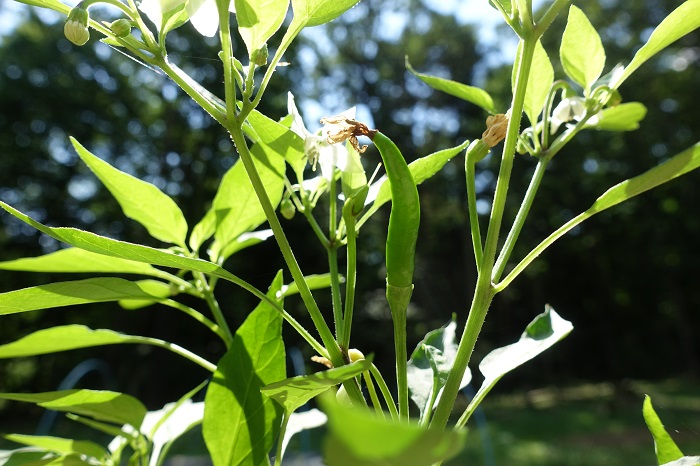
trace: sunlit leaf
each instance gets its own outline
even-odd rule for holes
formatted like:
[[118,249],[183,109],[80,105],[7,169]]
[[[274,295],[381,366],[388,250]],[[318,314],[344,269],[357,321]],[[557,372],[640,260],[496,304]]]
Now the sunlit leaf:
[[378,417],[364,408],[341,406],[332,398],[322,398],[322,407],[328,417],[329,436],[324,446],[324,458],[328,466],[423,466],[449,459],[462,450],[466,437],[466,430],[439,430],[422,427],[412,422],[394,422],[388,419]]
[[132,176],[113,167],[92,154],[75,140],[71,138],[72,144],[81,158],[108,189],[119,203],[125,215],[143,225],[154,238],[184,247],[188,228],[187,223],[180,208],[174,201],[155,186]]
[[240,34],[247,47],[250,57],[264,46],[272,35],[279,29],[283,22],[287,12],[290,0],[235,0],[236,10],[236,17]]
[[55,459],[55,455],[47,455],[45,450],[33,448],[26,447],[8,451],[0,450],[0,466],[43,466],[49,463]]
[[98,420],[120,424],[128,424],[136,428],[140,427],[142,421],[147,411],[144,405],[137,399],[125,394],[109,391],[85,390],[71,390],[37,393],[32,394],[26,393],[0,393],[0,398],[3,399],[33,403],[41,407],[57,411],[74,413],[91,417]]
[[293,169],[295,173],[299,173],[303,171],[307,164],[307,159],[304,152],[304,143],[303,139],[284,125],[271,119],[258,111],[252,111],[247,120],[253,128],[257,138],[255,142],[263,143],[282,156]]
[[582,10],[571,4],[566,27],[562,37],[560,52],[560,58],[564,70],[569,77],[587,91],[600,76],[604,67],[606,56],[600,37]]
[[0,262],[0,270],[57,273],[122,273],[158,276],[161,272],[147,264],[94,253],[78,248],[66,248],[39,257],[27,257],[9,261]]
[[136,283],[119,278],[94,278],[90,279],[62,282],[36,286],[8,292],[0,293],[0,315],[12,314],[16,313],[74,305],[101,302],[117,301],[121,299],[143,299],[158,300],[158,298],[147,293]]
[[654,30],[644,46],[639,49],[630,63],[619,76],[612,80],[610,84],[611,88],[617,88],[635,71],[644,63],[656,54],[683,36],[700,27],[700,0],[687,0],[679,6],[664,19]]
[[28,446],[33,446],[62,455],[73,454],[79,454],[86,455],[99,460],[107,456],[107,450],[98,444],[90,441],[81,441],[56,437],[14,434],[4,435],[5,439]]
[[654,409],[650,397],[646,395],[643,405],[643,416],[648,428],[654,439],[654,443],[658,464],[663,464],[683,458],[683,454],[666,430]]
[[406,56],[405,65],[408,71],[432,88],[446,93],[476,105],[490,113],[495,114],[496,112],[492,98],[486,91],[477,87],[471,86],[447,79],[432,76],[415,71]]
[[[281,335],[282,323],[281,315],[268,303],[262,302],[246,319],[236,332],[232,345],[219,363],[206,394],[203,430],[203,435],[214,466],[250,465],[255,466],[266,464],[267,455],[275,440],[280,427],[282,410],[279,405],[261,393],[263,387],[286,376],[284,346]],[[282,275],[280,271],[271,285],[268,295],[281,304],[281,299],[277,296],[282,286]]]
[[360,0],[292,0],[292,6],[294,14],[293,21],[306,27],[311,27],[327,23],[338,17],[343,13],[358,3]]
[[337,385],[370,369],[373,361],[369,358],[356,361],[351,364],[307,375],[289,378],[266,386],[262,389],[263,393],[276,401],[284,408],[286,413],[290,414],[302,406],[308,401],[332,387]]
[[170,297],[177,293],[173,289],[170,284],[161,281],[153,280],[139,280],[134,283],[145,292],[156,298],[154,299],[124,299],[117,301],[122,308],[130,310],[134,310],[155,304],[162,300]]
[[605,109],[588,121],[587,126],[600,130],[615,131],[631,131],[639,128],[639,123],[646,116],[647,110],[645,106],[638,102],[629,102]]

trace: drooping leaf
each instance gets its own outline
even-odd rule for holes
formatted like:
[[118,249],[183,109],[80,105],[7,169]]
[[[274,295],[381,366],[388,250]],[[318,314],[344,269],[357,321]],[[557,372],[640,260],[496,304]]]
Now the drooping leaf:
[[293,22],[303,25],[303,27],[311,27],[327,23],[338,17],[359,2],[359,0],[292,0],[292,7],[294,13]]
[[10,314],[73,305],[101,302],[117,301],[123,299],[137,299],[158,300],[159,298],[148,293],[136,283],[119,278],[93,278],[82,280],[61,282],[31,287],[4,293],[0,293],[0,315]]
[[635,71],[644,63],[656,54],[683,36],[700,27],[700,0],[687,0],[679,6],[664,19],[654,30],[645,44],[638,50],[630,63],[619,76],[612,80],[610,84],[611,88],[617,88]]
[[405,60],[405,65],[408,71],[432,88],[446,93],[476,105],[492,114],[496,113],[492,97],[484,90],[477,87],[471,86],[447,79],[433,76],[417,72],[411,65],[407,56]]
[[328,417],[328,425],[330,433],[324,445],[324,458],[328,466],[423,466],[449,459],[462,450],[466,437],[466,430],[450,430],[444,431],[422,427],[412,422],[393,422],[388,419],[378,417],[367,410],[356,407],[342,406],[332,398],[321,397],[322,406]]
[[117,302],[123,308],[129,310],[134,310],[149,306],[157,303],[164,299],[166,299],[177,293],[169,284],[161,281],[153,280],[139,280],[134,283],[145,292],[156,298],[154,299],[122,299]]
[[638,102],[628,102],[612,107],[604,109],[587,123],[586,125],[599,130],[616,131],[631,131],[639,128],[639,122],[644,119],[647,112],[646,106]]
[[111,330],[101,329],[94,330],[82,325],[72,324],[68,325],[52,327],[47,329],[39,330],[17,340],[0,346],[0,359],[33,356],[77,349],[115,344],[136,343],[143,343],[142,338],[116,332]]
[[563,34],[560,50],[560,57],[563,68],[567,75],[587,92],[600,76],[604,67],[606,56],[600,37],[582,10],[571,4],[565,30]]
[[[442,328],[428,332],[413,352],[407,366],[408,376],[408,387],[411,398],[419,408],[421,421],[439,399],[438,395],[444,386],[455,359],[457,348],[457,342],[455,334],[457,325],[454,319]],[[461,388],[469,384],[471,377],[471,373],[468,368],[462,381]]]
[[143,262],[137,262],[98,254],[77,248],[66,248],[42,256],[22,258],[10,261],[0,262],[0,269],[5,270],[56,273],[125,273],[158,276],[160,271]]
[[188,228],[187,223],[181,210],[174,201],[155,186],[118,170],[91,153],[72,137],[71,141],[79,156],[108,189],[119,203],[125,215],[143,225],[154,238],[169,243],[184,247]]
[[657,459],[659,465],[681,459],[683,454],[666,430],[654,409],[650,397],[646,394],[643,406],[643,416],[648,428],[654,439],[655,450]]
[[287,12],[289,4],[289,0],[235,0],[236,18],[238,24],[239,32],[247,48],[250,57],[264,46],[272,35],[279,29],[283,22]]
[[179,269],[197,271],[217,276],[224,279],[236,282],[237,278],[216,264],[199,259],[195,259],[174,254],[170,251],[156,249],[140,245],[112,239],[77,229],[61,227],[48,227],[34,220],[0,200],[0,206],[9,213],[38,230],[57,240],[88,251],[108,256]]
[[492,351],[481,361],[479,368],[484,377],[484,381],[467,409],[467,413],[472,413],[486,395],[504,375],[540,354],[568,335],[574,327],[570,322],[563,319],[547,304],[544,312],[536,317],[527,327],[521,336],[518,342]]
[[91,417],[98,420],[120,424],[128,424],[135,428],[139,428],[147,411],[144,405],[137,399],[125,394],[109,391],[85,390],[73,389],[69,390],[29,394],[25,393],[0,393],[0,398],[10,400],[33,403],[41,407],[62,412],[68,412]]
[[[463,150],[469,145],[469,140],[452,148],[442,150],[416,160],[409,164],[409,168],[414,181],[417,185],[433,176],[451,159]],[[391,200],[391,190],[390,183],[385,175],[371,185],[369,194],[366,200],[366,205],[372,203],[371,207],[363,214],[363,218],[367,218],[375,212],[385,203]]]
[[332,387],[337,385],[370,369],[372,364],[371,357],[347,365],[307,375],[289,378],[263,387],[262,392],[280,404],[288,415],[302,406],[308,401]]
[[[530,121],[531,125],[535,125],[539,115],[542,111],[546,99],[549,93],[554,77],[554,72],[548,55],[538,39],[535,47],[524,102],[524,110]],[[523,42],[519,42],[516,56],[520,56]],[[515,85],[515,67],[511,80],[513,89]]]
[[98,444],[91,441],[81,441],[56,437],[14,434],[4,435],[5,439],[28,446],[33,446],[62,455],[75,454],[86,455],[99,460],[107,456],[108,453],[106,449]]
[[[236,333],[231,347],[220,361],[206,394],[203,429],[203,435],[214,466],[250,465],[255,466],[266,464],[268,452],[272,447],[280,427],[282,411],[279,405],[261,393],[263,387],[286,376],[285,352],[281,334],[282,322],[280,314],[266,302],[262,302],[246,319]],[[268,296],[282,304],[278,294],[282,285],[282,275],[280,271],[271,285]]]

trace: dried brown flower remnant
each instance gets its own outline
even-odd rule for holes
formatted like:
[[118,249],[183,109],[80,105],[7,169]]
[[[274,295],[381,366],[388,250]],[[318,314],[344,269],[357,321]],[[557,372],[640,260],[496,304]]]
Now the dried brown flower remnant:
[[348,140],[356,151],[363,154],[368,147],[365,145],[360,147],[357,136],[367,136],[371,139],[377,130],[370,130],[366,125],[362,123],[342,115],[330,117],[324,117],[319,121],[325,125],[323,132],[329,144],[336,144],[344,142]]
[[311,361],[322,364],[323,365],[330,369],[334,368],[331,362],[328,358],[326,358],[321,356],[315,355],[311,357]]
[[505,138],[509,119],[508,114],[499,114],[487,117],[486,124],[487,128],[482,135],[482,139],[489,147],[493,147],[503,140]]

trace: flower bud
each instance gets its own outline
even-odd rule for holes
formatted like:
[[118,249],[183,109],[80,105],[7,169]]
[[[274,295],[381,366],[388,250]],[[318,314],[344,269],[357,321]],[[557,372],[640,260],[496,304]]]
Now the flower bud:
[[285,219],[290,220],[295,216],[296,209],[292,201],[288,198],[283,200],[280,204],[280,212]]
[[268,55],[268,51],[267,44],[264,44],[263,47],[256,51],[253,55],[253,60],[256,66],[263,66],[267,65]]
[[359,360],[363,360],[365,359],[365,355],[359,350],[354,348],[352,348],[348,350],[348,357],[350,361],[351,362],[355,362]]
[[74,44],[80,46],[84,45],[88,40],[90,36],[88,28],[89,15],[87,9],[77,6],[71,10],[64,26],[64,34],[66,38]]
[[131,32],[132,25],[130,21],[124,18],[121,18],[111,23],[109,26],[114,35],[121,38],[127,37]]
[[352,406],[352,402],[344,386],[342,385],[341,384],[336,394],[336,400],[337,400],[339,404],[346,406]]

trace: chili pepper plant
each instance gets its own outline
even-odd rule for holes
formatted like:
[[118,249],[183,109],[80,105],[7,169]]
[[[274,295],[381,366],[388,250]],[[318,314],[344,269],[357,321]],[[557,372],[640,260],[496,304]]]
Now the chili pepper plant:
[[[46,226],[2,201],[4,211],[67,246],[50,254],[0,263],[3,270],[36,272],[95,273],[95,278],[64,281],[0,293],[0,315],[112,301],[131,309],[156,304],[168,306],[209,331],[227,350],[214,362],[171,341],[72,324],[46,328],[0,345],[0,358],[18,358],[107,345],[135,344],[156,346],[181,356],[183,365],[202,366],[211,376],[160,410],[150,411],[137,399],[125,393],[79,389],[37,393],[1,393],[0,397],[67,413],[69,418],[115,437],[109,445],[53,437],[10,434],[6,438],[26,446],[3,454],[3,464],[160,465],[175,440],[199,424],[214,466],[280,464],[290,435],[304,428],[328,422],[323,457],[328,465],[440,465],[461,451],[471,415],[502,376],[557,343],[574,328],[548,306],[529,324],[517,342],[489,353],[481,362],[470,359],[490,305],[546,248],[589,218],[700,166],[700,144],[696,144],[646,172],[619,183],[600,195],[590,208],[560,226],[522,258],[512,255],[549,163],[582,131],[632,131],[647,113],[642,102],[624,102],[624,83],[635,71],[671,43],[700,26],[700,0],[686,0],[667,16],[626,64],[608,63],[600,37],[582,9],[565,0],[553,0],[538,14],[533,13],[531,0],[494,0],[490,2],[520,41],[512,73],[512,96],[509,108],[498,108],[484,89],[418,72],[406,60],[406,68],[427,85],[484,109],[484,134],[465,135],[466,141],[408,163],[390,136],[356,119],[353,110],[322,119],[323,130],[309,132],[290,92],[287,115],[264,115],[258,109],[289,47],[304,29],[328,23],[352,7],[358,0],[290,0],[247,0],[83,0],[72,8],[58,0],[18,0],[66,15],[65,35],[73,44],[84,45],[95,32],[103,43],[168,76],[231,136],[236,163],[222,176],[217,194],[199,222],[189,226],[176,202],[153,185],[118,170],[72,138],[78,156],[113,195],[127,217],[143,225],[154,241],[137,245],[74,228]],[[443,327],[429,332],[409,356],[406,340],[407,310],[413,290],[414,257],[420,222],[419,184],[435,174],[451,159],[463,156],[472,245],[478,276],[471,302]],[[357,236],[380,207],[391,202],[386,244],[386,297],[394,324],[395,373],[380,373],[368,349],[353,347],[353,319],[357,286]],[[168,57],[168,34],[190,22],[204,36],[219,38],[224,95],[214,95]],[[276,247],[286,263],[265,291],[222,267],[227,260],[247,247]],[[328,274],[308,276],[298,263],[281,221],[296,214],[308,220],[308,233],[328,255]],[[282,326],[298,332],[324,366],[313,374],[287,378]],[[480,226],[475,185],[478,162],[491,153],[501,161],[488,222]],[[237,329],[230,326],[230,309],[217,300],[217,284],[228,281],[260,302]],[[523,200],[507,197],[513,166],[525,157],[536,158],[537,165]],[[459,390],[471,381],[470,363],[481,371],[485,380],[465,410],[453,413]],[[361,154],[373,144],[381,155],[385,177],[367,176]],[[554,20],[566,22],[558,51],[546,51],[540,41]],[[285,306],[285,299],[297,293],[314,326],[306,329]],[[111,7],[115,17],[91,19],[89,8],[97,3]],[[515,219],[503,217],[507,201],[521,203]],[[321,309],[315,297],[328,292],[332,309]],[[313,398],[320,409],[296,413]],[[246,49],[233,50],[233,34],[241,37]],[[552,59],[558,59],[564,75],[555,77]],[[144,277],[140,281],[117,277],[121,275]],[[681,458],[675,450],[663,460]],[[204,392],[203,403],[191,399]]]

